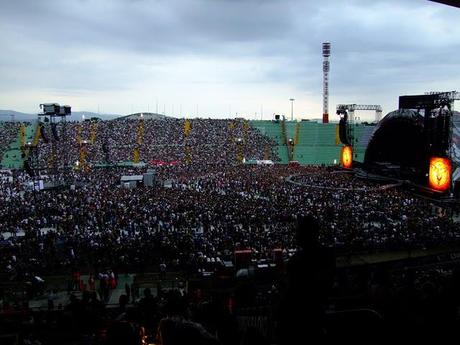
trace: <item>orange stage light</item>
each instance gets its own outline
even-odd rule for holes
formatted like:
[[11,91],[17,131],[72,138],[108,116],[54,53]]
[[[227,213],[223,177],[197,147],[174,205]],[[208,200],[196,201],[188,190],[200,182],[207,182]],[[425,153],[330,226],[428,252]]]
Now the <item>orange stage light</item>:
[[429,172],[429,186],[434,189],[440,191],[445,191],[449,189],[451,182],[451,171],[452,169],[450,160],[447,158],[437,157],[433,157],[430,159]]
[[350,146],[345,146],[342,148],[341,155],[341,161],[342,167],[346,168],[347,169],[351,169],[352,165],[353,158],[353,154],[352,147]]

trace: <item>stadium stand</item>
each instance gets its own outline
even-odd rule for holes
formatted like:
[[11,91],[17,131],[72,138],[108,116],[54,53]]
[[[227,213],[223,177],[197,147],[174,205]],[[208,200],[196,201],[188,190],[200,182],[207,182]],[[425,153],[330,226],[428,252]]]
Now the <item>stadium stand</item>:
[[279,162],[286,165],[289,161],[289,156],[287,147],[284,139],[283,132],[281,126],[281,120],[277,122],[275,121],[251,121],[251,126],[259,130],[261,134],[265,135],[274,140],[275,144],[275,151],[279,158]]
[[19,131],[22,124],[19,122],[0,122],[0,150],[1,164],[2,168],[15,169],[22,167],[22,161],[20,145],[20,140]]
[[[312,121],[251,121],[245,135],[242,120],[190,120],[192,129],[188,137],[184,136],[183,128],[185,120],[164,118],[150,120],[138,117],[107,121],[94,121],[72,122],[66,124],[66,137],[70,138],[70,146],[56,144],[57,151],[55,155],[60,156],[65,152],[69,163],[79,161],[82,142],[85,146],[85,161],[94,164],[108,163],[126,164],[133,162],[137,150],[137,160],[144,161],[156,160],[185,162],[186,154],[193,162],[204,164],[228,164],[226,159],[230,154],[236,158],[241,152],[246,160],[269,159],[284,164],[293,159],[303,165],[329,165],[338,164],[341,147],[336,141],[336,125],[319,123]],[[14,125],[4,122],[3,129],[5,133],[2,145],[2,168],[21,168],[23,164],[20,147],[19,124]],[[362,161],[367,143],[374,127],[359,124],[354,126],[355,138],[355,160]],[[38,142],[38,160],[49,166],[53,158],[52,150],[54,138],[46,143],[42,138]],[[35,137],[37,122],[25,124],[25,142],[32,142]],[[63,135],[63,124],[59,123],[54,132],[49,124],[44,124],[44,133]],[[142,141],[138,144],[138,130],[140,122],[144,123]],[[293,147],[286,144],[291,138],[294,143]],[[230,131],[230,123],[234,124]],[[213,144],[216,149],[210,148]]]
[[374,125],[355,125],[355,129],[354,133],[355,137],[354,152],[354,160],[360,162],[364,162],[364,157],[366,149],[370,139],[375,127]]
[[[191,127],[189,135],[184,135],[185,119],[162,118],[146,119],[140,117],[121,119],[111,121],[60,122],[54,127],[48,123],[42,123],[39,131],[37,121],[27,124],[24,131],[24,139],[20,138],[18,125],[14,128],[4,127],[7,135],[15,132],[16,138],[11,137],[11,148],[4,142],[2,150],[11,150],[3,156],[2,166],[6,168],[22,168],[23,160],[20,141],[29,142],[37,145],[35,161],[40,163],[39,169],[50,168],[55,160],[59,164],[74,165],[76,162],[101,165],[131,165],[134,161],[147,162],[154,161],[177,164],[185,162],[206,165],[223,165],[234,164],[243,158],[247,161],[265,159],[279,161],[274,140],[263,134],[243,120],[222,120],[198,119],[188,120]],[[142,137],[138,132],[142,127]],[[60,160],[56,156],[65,158]]]
[[336,144],[336,124],[331,123],[327,124],[318,123],[313,121],[299,121],[298,137],[298,141],[294,148],[294,154],[293,159],[304,165],[331,165],[338,164],[340,154],[341,146],[340,144]]

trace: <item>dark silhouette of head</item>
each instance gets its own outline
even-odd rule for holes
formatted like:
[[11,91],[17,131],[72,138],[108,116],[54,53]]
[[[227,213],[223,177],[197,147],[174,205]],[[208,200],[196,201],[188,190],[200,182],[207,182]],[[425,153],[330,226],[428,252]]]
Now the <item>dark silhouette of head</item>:
[[144,297],[148,298],[152,295],[151,292],[150,288],[145,288],[143,294],[144,292]]
[[126,308],[126,307],[129,302],[128,296],[126,294],[122,294],[121,296],[120,294],[119,300],[119,304],[120,308]]
[[243,338],[241,342],[242,345],[268,345],[269,343],[265,337],[261,334],[259,330],[254,327],[248,327],[246,331],[243,336]]
[[302,216],[297,219],[296,236],[297,242],[300,247],[304,249],[307,248],[313,248],[318,246],[319,234],[320,228],[319,223],[316,218],[311,215],[305,215],[307,216]]
[[122,321],[118,321],[113,323],[107,332],[107,340],[106,345],[140,345],[140,332],[135,325],[129,322]]
[[212,336],[199,324],[198,324],[178,318],[165,318],[160,321],[157,334],[158,343],[162,345],[180,345],[185,344],[208,345],[219,345],[220,343],[217,339]]

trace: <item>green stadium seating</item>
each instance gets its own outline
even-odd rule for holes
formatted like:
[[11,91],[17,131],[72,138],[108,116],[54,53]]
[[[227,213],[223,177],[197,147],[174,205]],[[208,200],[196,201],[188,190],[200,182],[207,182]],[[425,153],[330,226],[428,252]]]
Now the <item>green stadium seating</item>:
[[[287,138],[296,139],[296,128],[298,125],[298,141],[294,148],[293,159],[303,165],[330,165],[339,164],[341,150],[343,145],[340,143],[336,144],[336,123],[325,124],[314,121],[303,121],[299,122],[293,121],[286,121],[285,124]],[[288,163],[289,159],[287,148],[284,142],[280,123],[272,121],[252,121],[251,125],[255,128],[259,129],[262,133],[274,139],[277,144],[277,151],[282,163]],[[374,127],[360,124],[355,124],[354,130],[355,138],[355,154],[354,159],[362,163],[367,143]]]
[[[17,137],[10,145],[8,150],[3,154],[2,159],[0,164],[3,169],[23,169],[23,162],[22,153],[20,147],[20,135],[18,130]],[[25,141],[32,141],[34,137],[36,124],[35,123],[31,123],[26,126]]]
[[258,129],[262,134],[266,135],[271,138],[276,142],[276,148],[275,152],[277,152],[280,159],[280,163],[285,164],[289,163],[289,157],[287,147],[285,144],[281,127],[281,122],[263,120],[261,121],[251,121],[250,124],[252,127]]

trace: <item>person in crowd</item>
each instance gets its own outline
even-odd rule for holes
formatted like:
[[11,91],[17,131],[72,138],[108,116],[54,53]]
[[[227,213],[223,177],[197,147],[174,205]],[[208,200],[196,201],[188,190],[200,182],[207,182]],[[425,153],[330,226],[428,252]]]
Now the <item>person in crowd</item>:
[[201,325],[178,318],[165,318],[160,321],[157,333],[157,345],[179,345],[186,344],[209,345],[219,345],[220,343],[217,339],[208,333]]
[[333,285],[335,269],[335,257],[333,253],[320,245],[319,240],[320,224],[312,215],[299,217],[297,222],[296,235],[299,249],[290,259],[287,266],[287,285],[284,299],[281,303],[279,317],[280,344],[292,344],[300,340],[305,343],[311,343],[320,344],[325,343],[324,322],[324,311],[326,302]]

